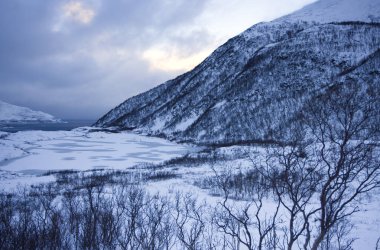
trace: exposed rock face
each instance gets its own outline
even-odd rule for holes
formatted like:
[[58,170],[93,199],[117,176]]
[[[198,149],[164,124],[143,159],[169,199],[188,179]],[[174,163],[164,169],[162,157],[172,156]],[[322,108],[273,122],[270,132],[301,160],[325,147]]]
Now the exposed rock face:
[[[240,143],[245,141],[266,140],[274,139],[274,132],[285,128],[298,112],[302,111],[304,103],[318,95],[327,91],[330,87],[348,82],[361,86],[361,88],[380,93],[380,23],[373,22],[374,16],[360,18],[356,16],[353,20],[347,22],[347,15],[340,19],[336,17],[337,22],[322,23],[316,18],[308,20],[307,16],[312,17],[313,4],[293,14],[269,23],[261,23],[256,25],[225,43],[194,69],[151,90],[127,100],[99,119],[95,125],[103,127],[116,126],[122,129],[131,129],[153,135],[160,135],[180,141],[188,141],[201,144]],[[352,0],[323,0],[314,4],[316,10],[328,2],[345,3]],[[327,17],[328,21],[335,20]],[[375,7],[379,9],[378,3]]]

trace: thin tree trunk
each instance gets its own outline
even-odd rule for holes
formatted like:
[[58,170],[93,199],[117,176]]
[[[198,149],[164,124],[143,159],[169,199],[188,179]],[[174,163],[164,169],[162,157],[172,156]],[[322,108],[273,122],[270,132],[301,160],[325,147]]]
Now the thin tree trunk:
[[311,250],[317,250],[323,240],[326,233],[327,232],[324,231],[320,232],[320,233],[314,242],[312,246]]

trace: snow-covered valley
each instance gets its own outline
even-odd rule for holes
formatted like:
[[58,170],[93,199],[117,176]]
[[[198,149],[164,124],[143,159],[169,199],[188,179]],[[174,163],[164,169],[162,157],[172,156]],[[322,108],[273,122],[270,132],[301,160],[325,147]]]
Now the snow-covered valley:
[[[55,127],[50,131],[41,131],[24,122],[53,123],[60,121],[49,114],[0,102],[0,122],[8,126],[9,132],[0,132],[0,249],[189,249],[235,249],[289,249],[320,250],[380,249],[380,37],[379,0],[320,0],[294,13],[266,23],[258,23],[222,45],[193,70],[124,101],[95,122],[77,126],[71,131]],[[24,124],[25,131],[12,126],[12,122]]]
[[0,137],[0,189],[6,189],[24,183],[25,178],[29,179],[28,183],[32,182],[33,177],[36,182],[47,179],[45,178],[35,177],[50,171],[72,170],[79,171],[102,169],[124,170],[143,163],[150,164],[162,162],[172,158],[179,157],[198,149],[188,145],[179,145],[163,139],[148,137],[131,133],[89,132],[92,128],[79,128],[72,131],[25,131],[14,133],[9,133],[1,132]]
[[[113,176],[104,183],[110,191],[132,177],[139,176],[138,187],[153,196],[158,194],[162,197],[173,199],[179,194],[190,195],[198,204],[202,204],[204,218],[212,217],[215,209],[222,204],[223,194],[213,182],[219,176],[246,174],[255,169],[250,157],[255,156],[259,157],[266,154],[267,150],[266,146],[234,146],[218,148],[204,148],[191,145],[179,144],[158,138],[149,137],[128,132],[116,133],[105,131],[90,131],[94,128],[79,128],[72,131],[26,131],[15,133],[0,133],[0,189],[2,193],[14,193],[24,189],[35,188],[41,185],[52,185],[64,192],[76,187],[90,176]],[[350,218],[350,222],[354,226],[347,236],[355,240],[352,245],[353,249],[373,249],[379,236],[380,228],[380,217],[377,211],[380,204],[379,189],[370,196],[360,199],[360,211]],[[252,202],[245,201],[244,195],[246,191],[231,189],[231,194],[238,199],[233,199],[233,207],[242,209]],[[261,216],[266,217],[275,212],[276,204],[271,198],[265,198]],[[286,210],[280,210],[281,220],[286,221],[287,215]],[[223,233],[217,230],[214,237],[223,237]],[[182,245],[178,241],[173,249],[180,249]],[[255,213],[255,207],[250,207],[250,212]],[[53,184],[63,182],[68,184]],[[202,238],[202,244],[207,242]]]

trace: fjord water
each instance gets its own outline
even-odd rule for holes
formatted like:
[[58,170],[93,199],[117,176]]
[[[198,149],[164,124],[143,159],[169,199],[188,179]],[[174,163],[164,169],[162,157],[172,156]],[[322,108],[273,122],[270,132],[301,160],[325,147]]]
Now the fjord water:
[[61,123],[52,123],[30,122],[25,122],[19,123],[21,122],[0,123],[0,131],[8,132],[15,133],[13,132],[24,131],[32,130],[53,131],[68,131],[78,127],[89,126],[90,126],[96,121],[92,120],[86,120],[68,119]]

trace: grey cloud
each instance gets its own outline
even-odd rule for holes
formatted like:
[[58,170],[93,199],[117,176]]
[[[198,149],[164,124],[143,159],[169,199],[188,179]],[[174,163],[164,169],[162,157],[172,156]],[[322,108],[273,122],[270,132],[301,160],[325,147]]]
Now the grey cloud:
[[[59,16],[60,6],[68,1],[51,0],[47,1],[41,0],[26,1],[20,0],[1,0],[0,8],[0,99],[16,104],[28,106],[49,112],[59,117],[96,118],[126,98],[148,89],[174,76],[171,72],[149,71],[149,65],[138,57],[140,52],[156,43],[168,41],[189,51],[196,49],[209,38],[205,31],[190,32],[185,39],[175,34],[176,28],[180,25],[192,22],[203,10],[206,1],[169,0],[161,1],[154,0],[134,1],[130,0],[100,1],[99,6],[90,1],[83,1],[84,5],[96,8],[96,14],[91,25],[81,25],[71,22],[65,23],[65,30],[53,33],[52,29]],[[119,62],[98,63],[91,53],[100,49],[112,49],[123,48],[131,55]]]

